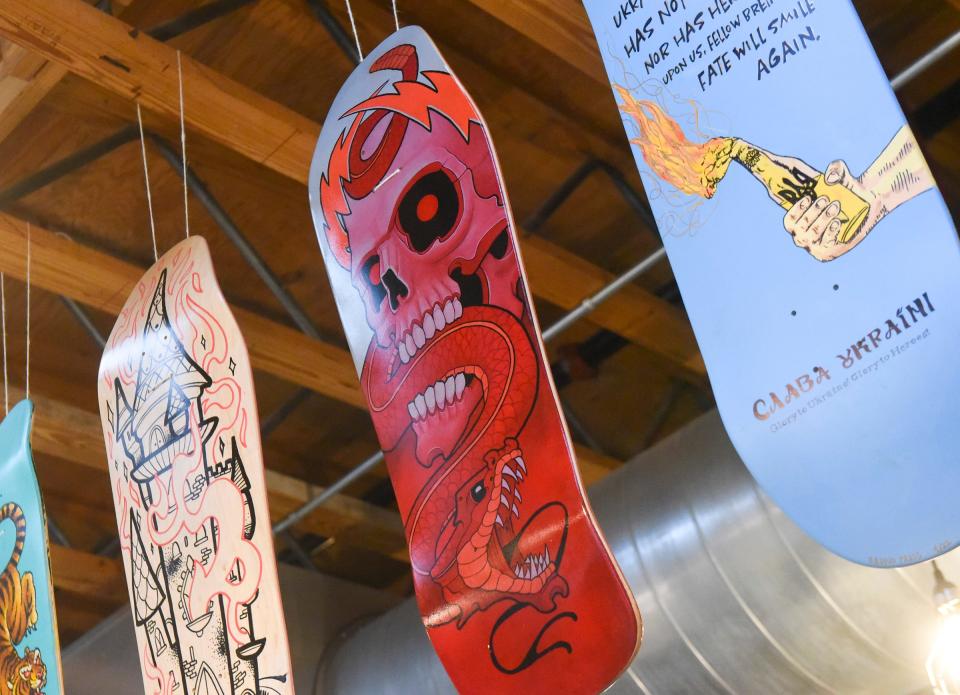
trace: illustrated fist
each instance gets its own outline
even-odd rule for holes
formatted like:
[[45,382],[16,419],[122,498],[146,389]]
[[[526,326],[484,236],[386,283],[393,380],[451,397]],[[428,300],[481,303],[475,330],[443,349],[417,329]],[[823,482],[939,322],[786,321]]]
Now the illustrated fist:
[[802,197],[788,212],[784,221],[785,228],[793,237],[795,244],[822,262],[831,261],[855,248],[883,217],[883,206],[878,197],[863,183],[862,178],[853,176],[845,162],[837,160],[829,165],[824,175],[826,184],[843,186],[869,204],[869,211],[858,229],[850,230],[849,241],[840,242],[838,238],[843,230],[840,202],[825,196],[814,199],[809,196]]

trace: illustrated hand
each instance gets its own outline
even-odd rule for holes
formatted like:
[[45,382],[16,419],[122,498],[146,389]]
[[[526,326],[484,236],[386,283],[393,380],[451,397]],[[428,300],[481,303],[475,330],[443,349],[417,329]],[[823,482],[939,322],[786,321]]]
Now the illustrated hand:
[[864,184],[862,177],[854,177],[844,161],[834,161],[826,170],[824,179],[827,184],[843,186],[870,205],[869,210],[859,228],[855,230],[847,243],[842,243],[837,239],[843,228],[840,218],[841,210],[840,202],[823,196],[815,200],[808,196],[801,199],[788,211],[784,221],[786,230],[793,236],[795,244],[822,262],[834,260],[856,247],[886,214],[883,202],[870,187]]

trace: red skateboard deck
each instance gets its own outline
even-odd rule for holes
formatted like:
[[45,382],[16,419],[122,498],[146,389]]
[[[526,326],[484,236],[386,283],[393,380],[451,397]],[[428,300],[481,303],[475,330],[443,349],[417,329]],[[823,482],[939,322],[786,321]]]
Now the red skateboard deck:
[[174,247],[146,272],[127,301],[110,336],[100,366],[98,390],[110,475],[146,693],[161,695],[288,695],[294,692],[266,498],[258,415],[248,354],[239,329],[218,287],[205,240],[194,236]]
[[408,26],[390,37],[367,57],[342,87],[322,130],[310,174],[310,195],[320,246],[405,524],[418,602],[429,637],[460,692],[600,692],[628,666],[638,647],[642,628],[633,598],[595,522],[583,490],[546,361],[495,154],[475,105],[422,29]]
[[0,576],[0,594],[2,601],[0,612],[0,658],[4,665],[0,687],[0,694],[61,695],[63,691],[54,592],[50,567],[46,516],[33,462],[30,441],[34,403],[25,399],[13,408],[0,424],[0,554],[0,562],[6,562]]

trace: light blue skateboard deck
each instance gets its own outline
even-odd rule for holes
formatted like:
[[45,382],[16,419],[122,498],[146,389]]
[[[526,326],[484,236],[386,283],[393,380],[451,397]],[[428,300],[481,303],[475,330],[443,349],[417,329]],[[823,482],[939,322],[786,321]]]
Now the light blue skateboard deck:
[[955,547],[960,539],[960,473],[954,391],[960,380],[960,314],[960,257],[954,225],[856,13],[848,0],[786,2],[585,0],[615,95],[664,242],[705,360],[723,422],[740,454],[762,487],[808,533],[831,550],[853,561],[883,568],[925,561]]
[[29,444],[34,403],[26,399],[15,406],[0,424],[0,556],[8,559],[0,576],[0,594],[7,601],[0,614],[6,625],[0,627],[0,632],[10,631],[10,643],[0,642],[0,660],[7,664],[13,657],[16,665],[14,680],[0,686],[2,692],[23,692],[59,695],[63,692],[55,604],[50,566],[45,513]]

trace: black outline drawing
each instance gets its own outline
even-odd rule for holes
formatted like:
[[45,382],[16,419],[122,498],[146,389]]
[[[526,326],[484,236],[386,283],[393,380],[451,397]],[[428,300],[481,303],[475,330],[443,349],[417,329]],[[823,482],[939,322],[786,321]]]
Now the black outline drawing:
[[[170,485],[167,474],[179,454],[192,454],[195,440],[200,442],[203,469],[190,482],[189,500],[197,500],[208,485],[217,478],[230,477],[244,498],[244,537],[253,538],[256,522],[250,483],[235,436],[230,438],[228,458],[211,462],[207,446],[217,432],[219,419],[203,415],[202,396],[214,381],[188,353],[171,326],[165,300],[167,269],[160,274],[142,333],[142,349],[132,404],[118,377],[114,382],[116,414],[113,437],[121,444],[127,460],[114,462],[125,481],[137,483],[142,507],[129,510],[131,599],[136,628],[143,631],[155,667],[174,678],[173,692],[177,695],[259,695],[261,691],[258,660],[267,640],[255,638],[252,602],[242,607],[250,638],[244,645],[235,645],[228,632],[225,599],[218,595],[205,614],[189,620],[189,591],[196,562],[204,567],[217,552],[217,522],[210,518],[196,534],[182,533],[176,541],[161,547],[154,544],[142,525],[152,521],[143,514],[160,500],[158,485]],[[222,455],[228,448],[221,439],[219,449]],[[195,421],[200,432],[191,430]]]

